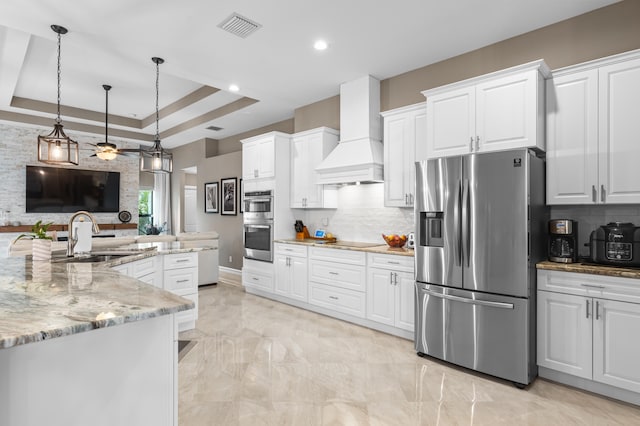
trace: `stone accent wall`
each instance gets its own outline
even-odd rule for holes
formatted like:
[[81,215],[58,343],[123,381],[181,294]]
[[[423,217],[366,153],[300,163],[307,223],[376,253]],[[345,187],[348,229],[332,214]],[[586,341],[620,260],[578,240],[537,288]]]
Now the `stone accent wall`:
[[[24,127],[4,123],[0,123],[0,210],[9,211],[10,221],[18,221],[22,224],[30,225],[39,220],[57,223],[66,223],[70,215],[66,213],[26,213],[25,184],[25,165],[46,165],[37,161],[37,135],[49,133],[51,129]],[[128,157],[120,156],[114,160],[107,162],[91,156],[96,148],[88,144],[101,142],[104,138],[79,134],[66,133],[79,143],[80,148],[79,166],[64,166],[70,168],[116,171],[120,173],[120,210],[128,210],[132,215],[132,222],[137,222],[138,210],[139,163],[137,157]],[[120,223],[117,217],[117,213],[95,213],[96,219],[101,223]],[[110,141],[121,147],[137,148],[136,144],[129,144],[115,139]],[[0,240],[6,240],[0,233]],[[111,234],[115,231],[104,231]],[[137,234],[134,229],[133,235]]]

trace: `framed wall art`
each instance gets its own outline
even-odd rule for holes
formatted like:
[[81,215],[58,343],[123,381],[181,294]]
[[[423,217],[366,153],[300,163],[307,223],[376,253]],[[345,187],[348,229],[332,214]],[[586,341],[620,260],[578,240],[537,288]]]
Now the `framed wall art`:
[[218,213],[219,211],[218,182],[213,182],[209,183],[205,183],[204,189],[205,199],[204,197],[205,205],[205,213]]
[[226,178],[221,180],[222,193],[221,191],[222,198],[221,201],[222,206],[221,215],[237,215],[237,178]]

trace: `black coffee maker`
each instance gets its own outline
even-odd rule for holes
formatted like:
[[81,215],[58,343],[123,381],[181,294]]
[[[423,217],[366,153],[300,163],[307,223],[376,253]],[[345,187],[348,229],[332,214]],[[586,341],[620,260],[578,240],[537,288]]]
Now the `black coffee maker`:
[[549,221],[548,226],[548,258],[550,261],[564,263],[575,263],[578,259],[578,222],[568,219],[556,219]]

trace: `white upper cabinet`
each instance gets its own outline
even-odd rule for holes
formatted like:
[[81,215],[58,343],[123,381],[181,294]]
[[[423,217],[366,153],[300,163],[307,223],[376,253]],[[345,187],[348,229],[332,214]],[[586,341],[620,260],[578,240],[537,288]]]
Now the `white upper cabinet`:
[[335,186],[319,185],[315,169],[338,144],[339,132],[333,129],[322,127],[292,135],[291,146],[291,171],[290,208],[337,208],[337,190]]
[[284,149],[278,149],[282,146],[289,143],[290,135],[278,132],[272,132],[263,135],[241,140],[243,153],[242,160],[243,169],[242,176],[244,180],[250,180],[266,178],[274,178],[276,173],[276,153],[280,151],[288,155],[288,146]]
[[425,103],[418,104],[392,110],[381,113],[384,123],[384,174],[385,206],[396,207],[412,207],[415,194],[414,188],[415,174],[415,161],[426,159],[426,114]]
[[544,61],[540,60],[490,74],[422,92],[427,98],[426,116],[427,120],[427,157],[432,158],[443,157],[480,152],[488,152],[527,147],[544,151],[544,78],[548,77],[549,71]]
[[640,96],[640,54],[625,54],[558,71],[547,83],[547,203],[552,205],[573,204],[640,204],[640,169],[637,165],[640,157],[640,144],[637,136],[640,129],[640,105],[637,101]]

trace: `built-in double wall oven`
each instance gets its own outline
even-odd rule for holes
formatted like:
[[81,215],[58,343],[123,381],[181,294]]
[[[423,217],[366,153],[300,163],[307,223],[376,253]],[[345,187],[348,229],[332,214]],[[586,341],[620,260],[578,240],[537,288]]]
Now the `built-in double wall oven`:
[[243,239],[244,247],[244,257],[250,259],[271,262],[273,261],[273,195],[271,190],[255,191],[245,192],[243,200],[244,235]]

